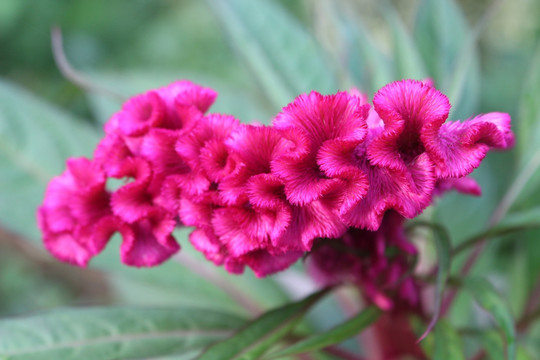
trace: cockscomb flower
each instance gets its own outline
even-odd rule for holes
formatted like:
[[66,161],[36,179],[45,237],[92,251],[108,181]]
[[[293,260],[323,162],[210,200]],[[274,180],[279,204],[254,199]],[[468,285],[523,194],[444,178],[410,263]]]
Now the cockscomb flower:
[[467,187],[469,192],[478,194],[479,190],[471,180],[456,180],[467,175],[477,167],[490,148],[504,149],[513,145],[513,135],[510,129],[510,119],[507,114],[497,113],[486,114],[463,122],[445,122],[449,114],[450,104],[445,96],[429,84],[412,80],[404,80],[392,83],[384,87],[376,93],[373,100],[374,110],[381,119],[380,125],[369,127],[367,141],[357,149],[362,156],[359,157],[370,180],[370,190],[362,202],[343,216],[344,221],[349,225],[374,230],[378,228],[383,214],[387,209],[394,209],[407,218],[411,218],[417,215],[430,204],[437,183],[443,188],[452,183],[463,190]]
[[[432,203],[434,197],[452,189],[479,196],[480,188],[468,175],[480,162],[489,149],[505,149],[513,144],[509,115],[498,113],[481,115],[462,122],[446,122],[450,106],[446,97],[427,82],[404,80],[389,84],[376,93],[371,107],[366,96],[356,91],[325,95],[314,92],[298,96],[276,116],[272,126],[245,125],[230,115],[206,113],[216,98],[216,91],[183,80],[133,97],[105,124],[105,136],[94,151],[94,159],[69,159],[66,172],[50,182],[38,214],[38,223],[43,232],[45,245],[59,259],[83,266],[106,245],[111,235],[117,231],[123,238],[120,251],[122,262],[132,266],[154,266],[170,258],[180,247],[171,234],[176,226],[193,226],[189,241],[211,261],[233,273],[241,273],[246,265],[258,276],[265,276],[287,268],[305,253],[312,251],[311,262],[331,279],[347,279],[362,284],[367,296],[382,307],[392,306],[386,290],[391,286],[414,302],[414,283],[395,280],[408,269],[407,259],[416,252],[401,233],[404,219],[416,216]],[[389,248],[397,248],[399,256],[388,258]],[[110,179],[121,180],[122,184],[112,189]],[[359,251],[368,257],[360,260],[355,256]]]
[[[311,247],[311,243],[317,236],[339,236],[346,228],[336,216],[331,215],[336,202],[325,198],[304,207],[294,206],[287,201],[282,180],[270,171],[272,161],[290,150],[293,144],[284,138],[274,128],[261,126],[240,125],[226,142],[227,159],[235,164],[234,170],[222,178],[216,178],[219,201],[201,200],[188,196],[182,203],[180,214],[182,221],[187,224],[197,226],[204,231],[194,232],[190,238],[195,247],[204,252],[207,257],[217,263],[224,263],[226,268],[238,271],[244,265],[250,266],[259,277],[288,267]],[[218,157],[225,150],[216,148]]]

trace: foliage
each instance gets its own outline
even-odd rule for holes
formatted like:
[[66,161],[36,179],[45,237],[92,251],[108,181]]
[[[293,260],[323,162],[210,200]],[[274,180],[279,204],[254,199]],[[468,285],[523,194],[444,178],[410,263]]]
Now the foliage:
[[[101,125],[121,104],[104,93],[81,89],[60,77],[49,48],[49,28],[58,23],[64,31],[67,56],[89,81],[125,97],[184,77],[219,90],[216,111],[235,114],[243,121],[269,123],[270,117],[300,93],[316,90],[326,94],[355,87],[370,92],[395,79],[430,77],[453,104],[451,119],[489,111],[510,112],[517,136],[516,149],[510,154],[491,154],[474,174],[484,191],[479,199],[450,193],[409,226],[423,250],[415,274],[421,281],[433,283],[433,322],[423,318],[415,328],[417,339],[428,329],[421,344],[429,359],[466,359],[487,353],[490,358],[531,359],[540,352],[540,328],[535,321],[540,315],[539,215],[540,187],[540,70],[537,51],[539,3],[470,3],[451,0],[417,0],[411,8],[398,1],[334,1],[221,0],[173,2],[72,2],[7,0],[0,3],[0,51],[2,55],[0,94],[0,314],[0,359],[68,358],[85,359],[214,359],[219,355],[237,359],[299,358],[307,351],[312,359],[337,359],[362,353],[369,358],[369,344],[346,341],[378,322],[380,311],[369,306],[355,314],[342,305],[358,299],[349,292],[307,296],[311,285],[301,265],[274,277],[256,280],[250,273],[235,277],[201,261],[201,256],[190,248],[186,231],[177,231],[184,250],[182,257],[154,269],[126,269],[110,247],[87,269],[76,273],[45,255],[35,223],[35,210],[51,177],[62,172],[66,158],[90,154],[101,133]],[[104,307],[60,308],[64,306],[97,304]],[[473,258],[472,276],[462,269]]]

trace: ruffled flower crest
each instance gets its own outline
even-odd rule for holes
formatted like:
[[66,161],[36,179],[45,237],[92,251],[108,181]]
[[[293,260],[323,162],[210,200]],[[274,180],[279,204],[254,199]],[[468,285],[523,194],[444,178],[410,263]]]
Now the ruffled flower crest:
[[[452,189],[469,194],[480,195],[480,187],[469,175],[490,149],[505,149],[513,145],[514,139],[508,114],[488,113],[460,122],[447,122],[450,105],[447,98],[427,82],[404,80],[386,85],[374,95],[372,108],[367,96],[355,90],[326,96],[315,92],[299,95],[275,117],[271,126],[241,124],[232,116],[207,112],[218,95],[215,91],[184,80],[133,97],[105,124],[105,135],[95,150],[93,160],[83,158],[69,159],[65,173],[51,180],[37,215],[47,249],[60,259],[83,267],[105,247],[114,232],[121,234],[120,258],[126,264],[132,266],[154,266],[170,258],[180,247],[172,235],[175,226],[194,226],[189,241],[211,261],[232,273],[241,273],[247,265],[258,276],[264,276],[286,269],[308,251],[310,266],[324,282],[349,281],[361,284],[368,299],[384,309],[393,307],[390,289],[413,304],[418,302],[416,283],[403,277],[410,269],[409,259],[416,251],[403,233],[403,221],[417,215],[433,202],[434,197]],[[388,258],[388,249],[396,250],[398,255]]]

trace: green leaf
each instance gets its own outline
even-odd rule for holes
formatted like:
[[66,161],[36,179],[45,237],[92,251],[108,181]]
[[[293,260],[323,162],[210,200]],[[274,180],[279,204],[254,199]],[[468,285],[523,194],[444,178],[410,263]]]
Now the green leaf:
[[30,239],[39,239],[39,234],[35,225],[35,211],[43,196],[46,184],[51,177],[59,174],[64,170],[66,158],[76,156],[90,156],[98,139],[97,131],[81,121],[44,102],[12,83],[0,80],[0,221],[3,226]]
[[540,197],[539,193],[540,183],[540,105],[538,102],[540,95],[540,70],[538,63],[540,60],[540,46],[531,61],[531,67],[525,77],[525,83],[518,109],[519,111],[518,115],[519,122],[516,123],[516,129],[518,156],[520,167],[520,175],[518,178],[524,179],[521,183],[520,192],[516,196],[516,204],[526,208],[538,204]]
[[277,309],[269,311],[253,321],[233,336],[208,348],[197,360],[212,360],[217,359],[240,360],[246,360],[257,359],[265,353],[269,348],[275,344],[295,327],[312,305],[313,305],[327,293],[329,289],[325,289],[314,294],[301,301],[283,306]]
[[[143,71],[88,73],[87,77],[101,86],[111,90],[127,98],[150,89],[161,87],[181,79],[186,79],[204,86],[213,88],[219,93],[215,103],[211,107],[210,112],[232,114],[243,122],[248,123],[256,120],[263,123],[268,123],[271,118],[271,111],[265,108],[262,101],[247,89],[240,89],[240,85],[249,88],[249,84],[232,85],[214,77],[197,73],[173,72],[169,72],[147,69]],[[116,112],[121,108],[121,104],[105,94],[95,93],[89,93],[88,95],[92,109],[99,122],[104,123]]]
[[518,346],[517,351],[516,359],[519,360],[532,360],[534,359],[530,354],[526,348],[522,346]]
[[504,344],[503,340],[498,332],[488,330],[484,330],[479,333],[480,340],[483,347],[491,360],[505,360],[505,355]]
[[29,317],[11,319],[0,321],[0,357],[11,360],[54,359],[71,360],[107,360],[159,356],[173,353],[178,354],[199,349],[226,336],[243,324],[242,320],[234,316],[214,311],[191,308],[170,309],[166,308],[90,308],[86,309],[63,309]]
[[505,351],[507,360],[514,360],[516,357],[516,331],[513,319],[507,306],[493,287],[488,281],[480,278],[468,278],[463,283],[465,289],[473,295],[478,304],[491,314],[502,331],[506,345]]
[[380,1],[381,6],[381,10],[391,31],[393,46],[393,54],[396,62],[397,74],[398,79],[404,79],[408,78],[422,80],[428,76],[423,60],[417,47],[408,30],[399,15],[394,8],[387,0]]
[[540,68],[538,65],[540,61],[540,45],[530,63],[531,66],[525,78],[525,84],[519,107],[519,121],[517,124],[516,134],[519,140],[516,144],[520,154],[521,163],[523,164],[531,158],[533,153],[540,149],[540,103],[538,100],[540,97]]
[[519,223],[514,220],[514,224],[509,224],[505,221],[504,225],[497,226],[475,235],[467,239],[454,248],[453,255],[456,255],[472,247],[479,242],[484,241],[489,239],[519,232],[530,229],[535,229],[540,227],[540,221],[533,221],[529,222]]
[[[241,275],[229,274],[223,269],[206,260],[202,254],[194,249],[187,239],[190,228],[176,229],[173,235],[182,245],[181,253],[162,265],[150,268],[137,268],[126,266],[120,262],[119,255],[120,236],[116,234],[104,251],[93,259],[91,265],[109,272],[109,279],[112,283],[111,289],[122,302],[131,305],[140,305],[193,306],[218,310],[225,312],[245,315],[251,313],[253,307],[257,308],[258,313],[269,308],[279,306],[289,301],[288,297],[279,286],[274,277],[256,278],[251,271],[247,271]],[[238,298],[247,299],[252,307],[245,306]]]
[[440,320],[435,327],[435,346],[433,360],[464,360],[465,356],[463,350],[463,345],[460,337],[458,334],[447,321]]
[[432,318],[427,328],[418,341],[420,341],[426,337],[437,322],[439,316],[443,294],[450,272],[452,254],[450,237],[446,229],[441,225],[433,223],[417,221],[411,224],[411,226],[424,226],[430,228],[433,232],[438,262],[438,266],[436,280],[435,293],[434,308]]
[[415,21],[414,36],[415,41],[429,71],[439,85],[444,87],[456,65],[459,55],[468,35],[469,31],[466,20],[458,5],[452,0],[423,0],[418,7]]
[[452,106],[453,117],[462,118],[469,117],[471,112],[475,110],[479,98],[480,86],[480,73],[476,43],[480,28],[474,33],[469,29],[466,19],[458,4],[453,0],[424,0],[418,7],[414,34],[416,43],[430,74],[434,78],[436,86],[448,94]]
[[367,29],[362,20],[358,17],[353,17],[350,11],[344,7],[342,2],[332,2],[338,9],[338,21],[335,25],[340,31],[341,37],[344,39],[346,46],[341,57],[346,58],[346,63],[353,78],[362,91],[366,91],[373,93],[383,86],[395,80],[394,67],[392,62],[381,50],[374,41],[374,37]]
[[326,332],[309,337],[298,342],[280,351],[273,353],[268,356],[269,359],[280,358],[283,356],[289,356],[318,350],[329,346],[340,343],[356,335],[376,321],[381,313],[379,309],[373,306],[365,309],[357,315],[343,323],[336,326]]
[[212,8],[229,36],[232,45],[237,51],[239,56],[248,66],[263,87],[275,107],[279,109],[289,103],[298,94],[314,90],[324,93],[334,93],[337,89],[337,83],[334,75],[328,65],[322,51],[316,42],[300,24],[274,2],[266,0],[253,1],[249,0],[209,0]]

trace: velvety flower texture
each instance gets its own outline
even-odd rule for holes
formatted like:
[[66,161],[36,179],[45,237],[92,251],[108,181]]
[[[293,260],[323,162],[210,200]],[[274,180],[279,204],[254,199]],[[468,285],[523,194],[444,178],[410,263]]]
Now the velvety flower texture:
[[443,189],[453,183],[457,186],[466,184],[462,181],[456,181],[472,172],[491,148],[507,148],[513,144],[513,135],[510,129],[510,119],[507,114],[493,113],[479,116],[463,122],[445,122],[449,113],[450,105],[446,97],[428,83],[411,80],[393,82],[379,90],[373,98],[374,107],[368,110],[364,97],[356,91],[325,96],[314,93],[300,96],[280,113],[274,121],[274,126],[282,131],[284,136],[297,143],[296,149],[275,162],[273,169],[284,180],[288,200],[293,203],[306,204],[318,198],[330,189],[341,188],[341,206],[336,208],[342,221],[348,226],[377,231],[386,211],[394,210],[406,218],[411,218],[422,212],[432,201],[432,197],[437,185]]
[[[480,195],[480,187],[467,175],[478,166],[489,149],[508,149],[513,143],[509,115],[500,113],[480,115],[462,122],[447,122],[450,105],[446,97],[429,83],[412,80],[402,80],[387,85],[375,93],[371,107],[366,96],[355,90],[328,95],[313,92],[298,96],[275,117],[271,126],[241,124],[234,116],[207,112],[217,96],[215,91],[184,80],[133,97],[105,124],[105,135],[96,148],[93,159],[80,158],[68,160],[66,172],[51,181],[38,212],[38,223],[48,250],[59,259],[83,266],[106,246],[112,234],[117,233],[122,236],[121,261],[130,266],[152,266],[162,263],[180,249],[172,234],[176,226],[191,226],[190,243],[211,261],[233,273],[241,273],[246,265],[258,276],[265,276],[287,268],[305,253],[312,251],[310,266],[326,281],[350,281],[361,284],[368,297],[384,309],[393,306],[386,289],[394,286],[413,304],[415,300],[414,283],[397,281],[409,269],[407,260],[416,250],[402,235],[402,222],[419,214],[438,196],[451,189],[475,195]],[[394,257],[388,257],[388,248],[398,252]]]

